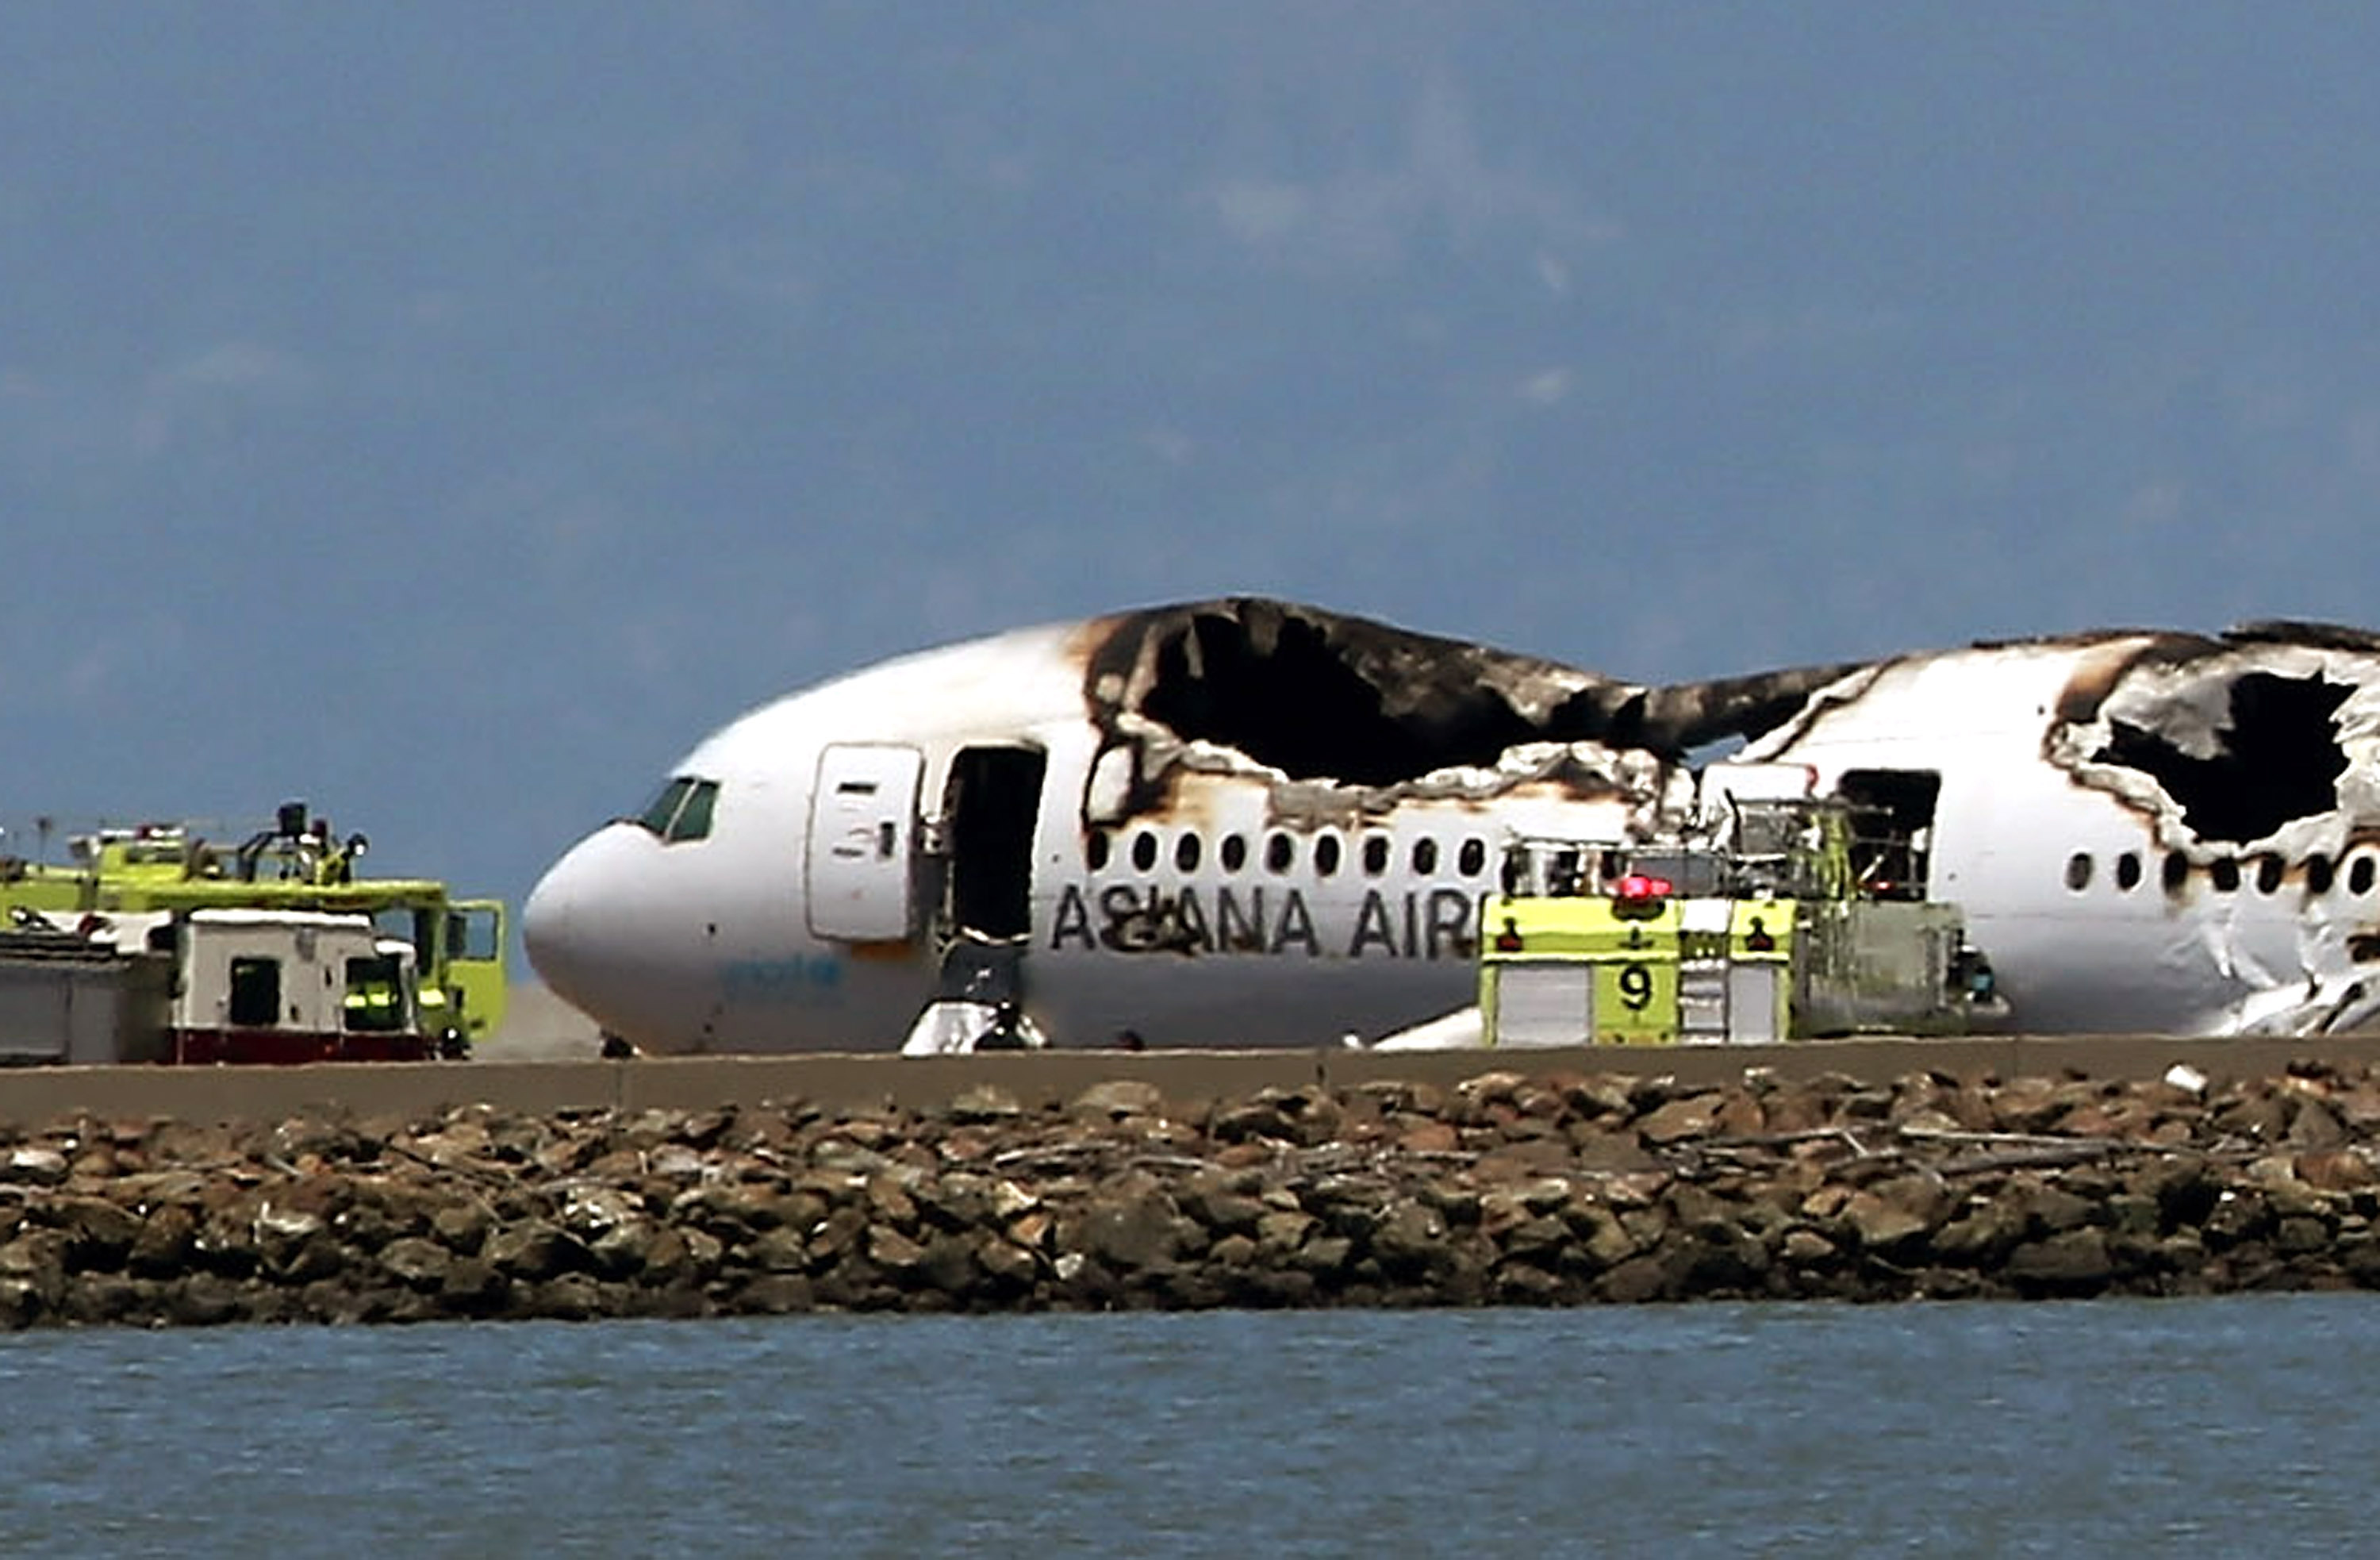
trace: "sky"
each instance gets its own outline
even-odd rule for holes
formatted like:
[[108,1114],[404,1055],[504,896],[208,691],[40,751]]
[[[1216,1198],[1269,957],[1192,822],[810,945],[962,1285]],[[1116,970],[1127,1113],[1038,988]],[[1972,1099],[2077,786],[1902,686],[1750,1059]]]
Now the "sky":
[[745,708],[898,652],[1013,627],[1228,592],[1277,595],[1654,681],[2119,623],[2203,628],[2278,615],[2380,625],[2380,10],[2342,5],[1410,5],[1390,0],[957,5],[737,3],[104,6],[20,0],[0,21],[0,824],[164,817],[260,823],[289,797],[372,836],[375,866],[515,900],[582,833],[646,801],[674,761]]

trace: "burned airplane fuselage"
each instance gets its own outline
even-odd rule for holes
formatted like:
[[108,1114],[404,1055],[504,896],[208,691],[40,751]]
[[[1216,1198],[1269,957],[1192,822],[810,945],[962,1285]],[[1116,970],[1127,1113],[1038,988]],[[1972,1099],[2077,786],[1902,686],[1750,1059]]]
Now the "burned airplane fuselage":
[[1632,842],[1671,831],[1708,786],[1694,760],[1715,746],[1882,822],[1853,870],[1874,894],[1951,900],[1998,969],[2014,1026],[2028,1031],[2322,1030],[2369,1021],[2380,971],[2380,640],[2352,630],[2273,623],[2216,636],[2118,630],[1671,685],[1638,683],[1277,601],[1237,597],[1024,630],[901,658],[771,702],[716,731],[671,771],[717,798],[702,829],[626,819],[593,833],[552,868],[523,910],[525,939],[541,976],[613,1030],[651,1049],[791,1050],[892,1046],[942,984],[970,970],[1015,981],[1032,1018],[1062,1044],[1098,1045],[1127,1027],[1152,1044],[1309,1044],[1404,1028],[1465,1004],[1475,989],[1475,919],[1512,836]]
[[[2370,1004],[2360,976],[2380,955],[2380,809],[2373,731],[2380,701],[2380,639],[2337,628],[2267,623],[2217,637],[2118,630],[1667,686],[1630,683],[1544,661],[1278,602],[1232,598],[1104,619],[1086,645],[1084,695],[1098,743],[1079,815],[1092,871],[1057,902],[1050,949],[1258,955],[1354,962],[1469,957],[1453,908],[1484,892],[1502,839],[1534,832],[1640,838],[1692,809],[1694,750],[1740,737],[1744,760],[1806,764],[1819,791],[1896,814],[1907,890],[1961,901],[2003,972],[2021,1028],[2312,1028],[2361,1019]],[[1365,886],[1366,877],[1437,880],[1415,907]],[[1251,910],[1268,886],[1275,911],[1297,895],[1287,927]]]

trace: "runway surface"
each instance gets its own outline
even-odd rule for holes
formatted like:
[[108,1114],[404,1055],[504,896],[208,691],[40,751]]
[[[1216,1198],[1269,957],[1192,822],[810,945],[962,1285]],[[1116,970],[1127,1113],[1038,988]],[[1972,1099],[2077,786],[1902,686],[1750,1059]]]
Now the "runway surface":
[[1933,1070],[1958,1077],[2081,1076],[2119,1079],[2157,1078],[2183,1063],[2212,1079],[2273,1076],[2304,1061],[2359,1066],[2380,1063],[2380,1034],[2310,1040],[2128,1037],[1866,1039],[1765,1045],[1381,1053],[1342,1050],[1159,1052],[1075,1051],[918,1058],[886,1055],[710,1056],[599,1060],[594,1025],[541,988],[516,991],[504,1030],[469,1062],[228,1068],[49,1067],[0,1071],[0,1123],[30,1124],[80,1111],[109,1117],[164,1116],[194,1121],[269,1120],[322,1109],[412,1115],[475,1103],[514,1110],[687,1108],[804,1099],[835,1109],[944,1104],[976,1086],[995,1085],[1026,1107],[1070,1100],[1095,1082],[1130,1078],[1153,1083],[1180,1109],[1266,1088],[1344,1087],[1393,1079],[1448,1085],[1498,1070],[1670,1076],[1683,1083],[1735,1082],[1762,1068],[1789,1079],[1839,1072],[1869,1082]]

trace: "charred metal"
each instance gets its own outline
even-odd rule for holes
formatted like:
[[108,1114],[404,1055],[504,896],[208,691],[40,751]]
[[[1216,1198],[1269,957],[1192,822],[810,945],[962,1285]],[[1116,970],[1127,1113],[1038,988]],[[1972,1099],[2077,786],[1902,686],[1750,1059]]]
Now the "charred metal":
[[[1534,744],[1594,744],[1676,761],[1694,748],[1730,737],[1755,737],[1800,711],[1812,692],[1855,668],[1836,665],[1662,687],[1621,682],[1551,662],[1261,597],[1231,598],[1148,610],[1118,619],[1087,658],[1085,696],[1107,749],[1134,745],[1154,725],[1180,742],[1228,749],[1293,781],[1366,788],[1402,786],[1447,770],[1496,768],[1512,750]],[[1135,810],[1157,801],[1136,765]],[[1599,777],[1578,774],[1566,781],[1593,786]]]
[[[1087,825],[1169,811],[1191,774],[1243,774],[1267,786],[1270,817],[1291,828],[1342,821],[1413,799],[1488,800],[1537,786],[1582,798],[1653,797],[1696,750],[1732,737],[1790,746],[1794,731],[1863,701],[1880,677],[1915,656],[1667,685],[1631,683],[1551,662],[1281,601],[1241,596],[1155,608],[1108,620],[1086,650],[1084,697],[1101,740],[1099,801],[1086,804]],[[2074,657],[2044,736],[2044,758],[2143,815],[2193,865],[2289,831],[2288,859],[2339,847],[2328,818],[2351,828],[2375,809],[2349,779],[2370,732],[2377,635],[2325,624],[2251,623],[2220,636],[2121,629],[1973,648],[2067,651]]]
[[1124,739],[1127,716],[1156,723],[1182,740],[1228,747],[1293,779],[1325,779],[1354,786],[1382,786],[1460,764],[1492,764],[1506,749],[1532,740],[1594,740],[1611,726],[1613,711],[1643,690],[1546,662],[1302,606],[1256,598],[1235,598],[1153,610],[1123,618],[1089,660],[1087,689],[1092,713],[1111,740]]
[[2380,681],[2371,660],[2380,637],[2338,626],[2276,621],[2248,624],[2215,639],[2188,635],[2139,633],[2108,637],[2079,660],[2057,702],[2057,717],[2045,739],[2045,756],[2070,772],[2080,784],[2110,793],[2156,823],[2165,838],[2205,862],[2204,851],[2289,835],[2292,858],[2337,846],[2328,836],[2370,812],[2372,800],[2353,780],[2359,752],[2370,742],[2370,693]]
[[2338,805],[2336,783],[2350,764],[2337,739],[2335,716],[2353,689],[2314,676],[2298,679],[2249,671],[2228,683],[2228,722],[2215,732],[2217,745],[2212,753],[2194,753],[2166,733],[2117,718],[2108,742],[2093,754],[2093,762],[2131,768],[2152,775],[2180,810],[2183,820],[2200,838],[2243,844],[2269,836],[2294,821],[2331,810]]

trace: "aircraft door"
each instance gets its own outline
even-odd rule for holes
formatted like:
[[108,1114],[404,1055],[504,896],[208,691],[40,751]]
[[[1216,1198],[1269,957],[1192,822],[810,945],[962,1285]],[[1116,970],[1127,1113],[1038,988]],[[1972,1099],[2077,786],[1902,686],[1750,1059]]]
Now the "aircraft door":
[[949,827],[948,916],[953,928],[996,941],[1018,940],[1028,935],[1034,835],[1047,764],[1046,754],[1038,747],[968,747],[953,757],[944,810]]
[[906,940],[914,931],[914,847],[923,756],[917,749],[891,745],[836,744],[822,750],[812,798],[806,863],[808,918],[811,933],[821,938],[868,942]]
[[1852,810],[1852,868],[1854,880],[1877,897],[1912,900],[1925,899],[1930,874],[1935,815],[1940,789],[1940,774],[1935,771],[1848,770],[1840,776],[1837,792]]

